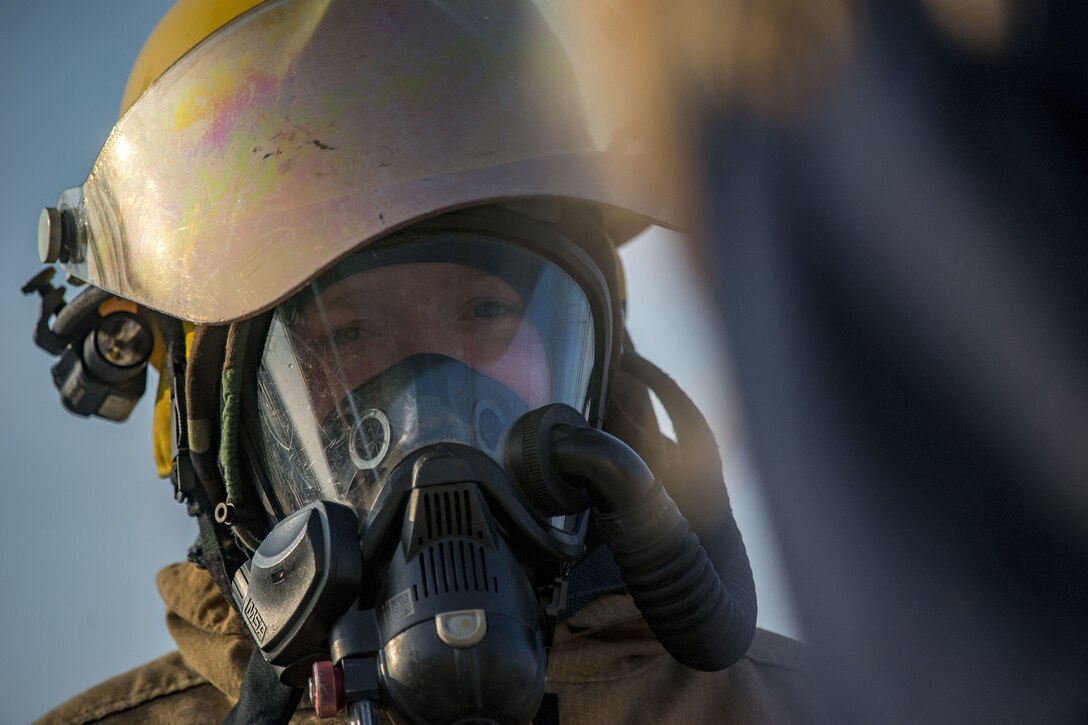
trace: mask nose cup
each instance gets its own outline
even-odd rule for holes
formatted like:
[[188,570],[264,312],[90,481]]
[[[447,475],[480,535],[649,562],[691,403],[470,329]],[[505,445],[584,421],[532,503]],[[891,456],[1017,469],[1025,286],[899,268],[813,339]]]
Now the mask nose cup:
[[477,402],[473,411],[473,423],[477,441],[481,448],[491,456],[496,457],[504,433],[508,426],[508,422],[499,407],[489,400],[484,399]]

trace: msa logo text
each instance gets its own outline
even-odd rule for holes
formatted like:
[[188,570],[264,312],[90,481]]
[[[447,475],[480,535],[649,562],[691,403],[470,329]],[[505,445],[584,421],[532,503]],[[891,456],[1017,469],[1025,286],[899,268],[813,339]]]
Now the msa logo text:
[[267,626],[252,599],[247,599],[244,610],[244,614],[249,624],[253,634],[259,643],[263,642],[267,633]]

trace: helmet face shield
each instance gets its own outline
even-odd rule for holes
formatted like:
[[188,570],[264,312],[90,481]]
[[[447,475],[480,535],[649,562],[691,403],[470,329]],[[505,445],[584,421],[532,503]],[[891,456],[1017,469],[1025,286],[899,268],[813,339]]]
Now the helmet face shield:
[[223,323],[247,318],[271,308],[351,250],[418,221],[452,209],[515,199],[550,197],[577,199],[651,218],[665,217],[661,189],[630,169],[635,141],[619,137],[628,120],[591,65],[572,56],[572,48],[607,42],[606,28],[578,28],[555,5],[534,3],[320,0],[276,0],[256,7],[206,38],[161,75],[118,121],[84,184],[63,194],[58,206],[72,211],[75,242],[61,265],[68,273],[125,298],[194,323]]
[[591,306],[583,289],[555,263],[508,242],[463,232],[443,232],[410,237],[391,245],[352,254],[274,311],[257,376],[257,411],[261,457],[276,504],[286,513],[317,499],[345,502],[365,516],[391,470],[408,454],[431,443],[452,442],[473,446],[500,462],[506,431],[524,412],[552,403],[566,403],[588,414],[594,395],[597,338]]

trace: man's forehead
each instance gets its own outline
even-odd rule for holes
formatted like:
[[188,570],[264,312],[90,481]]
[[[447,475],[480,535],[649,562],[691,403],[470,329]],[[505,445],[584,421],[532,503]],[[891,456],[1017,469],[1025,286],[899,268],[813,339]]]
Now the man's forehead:
[[325,310],[347,306],[358,306],[362,312],[369,308],[384,308],[389,306],[457,299],[465,295],[492,294],[512,295],[521,298],[520,294],[509,282],[494,274],[473,266],[446,262],[413,262],[361,270],[337,279],[326,287],[321,287],[306,296],[306,301],[299,310],[300,317],[311,317]]
[[413,292],[424,293],[433,288],[466,291],[469,286],[478,294],[512,295],[516,303],[545,302],[555,291],[554,283],[559,279],[571,280],[564,270],[553,262],[513,241],[475,233],[425,230],[401,233],[383,245],[354,252],[301,289],[277,308],[278,317],[291,325],[313,317],[313,312],[349,304],[367,304],[367,299],[381,295],[410,300]]
[[377,288],[391,288],[413,294],[432,294],[438,292],[454,291],[466,285],[479,286],[499,286],[510,288],[509,283],[500,276],[473,266],[446,262],[414,262],[361,270],[338,279],[328,286],[319,288],[317,292],[328,301],[356,295]]
[[[502,282],[501,276],[473,265],[449,262],[407,262],[360,270],[338,279],[328,286],[321,288],[322,294],[331,294],[337,290],[363,285],[378,284],[393,280],[411,285],[414,280],[422,281],[433,278],[440,278],[452,281],[475,281],[489,278]],[[414,287],[423,287],[420,283]]]

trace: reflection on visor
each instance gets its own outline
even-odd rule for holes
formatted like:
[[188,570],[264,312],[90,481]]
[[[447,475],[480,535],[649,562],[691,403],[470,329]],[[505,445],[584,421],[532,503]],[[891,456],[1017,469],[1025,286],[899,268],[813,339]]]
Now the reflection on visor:
[[505,243],[469,234],[451,232],[352,255],[275,311],[259,372],[258,414],[264,459],[275,496],[286,512],[317,499],[342,501],[365,513],[394,467],[409,453],[435,442],[455,442],[473,446],[500,462],[505,432],[523,412],[559,401],[585,411],[594,359],[594,330],[586,296],[570,277],[551,262]]

